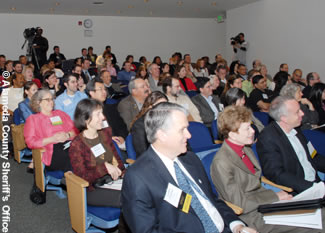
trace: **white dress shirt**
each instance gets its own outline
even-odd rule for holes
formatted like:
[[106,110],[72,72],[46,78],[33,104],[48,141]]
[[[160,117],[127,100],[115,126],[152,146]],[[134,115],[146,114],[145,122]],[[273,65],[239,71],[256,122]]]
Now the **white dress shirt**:
[[[224,229],[224,222],[221,215],[220,214],[217,209],[210,201],[206,199],[198,192],[194,189],[193,189],[200,202],[209,215],[219,231],[221,233]],[[178,185],[174,165],[174,161],[175,163],[176,161],[180,168],[186,176],[190,178],[195,184],[197,184],[195,181],[186,169],[178,159],[172,160],[166,156],[162,154],[155,149],[153,145],[151,145],[152,148],[156,153],[166,167],[170,174]],[[230,223],[230,228],[234,233],[234,229],[238,224],[243,225],[245,224],[240,221],[234,221]],[[199,185],[196,186],[200,189]],[[201,192],[203,192],[202,189]]]

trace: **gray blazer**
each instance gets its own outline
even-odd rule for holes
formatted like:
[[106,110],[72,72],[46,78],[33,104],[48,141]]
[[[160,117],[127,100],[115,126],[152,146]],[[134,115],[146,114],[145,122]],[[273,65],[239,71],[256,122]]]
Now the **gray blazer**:
[[[207,102],[201,94],[199,94],[191,98],[192,101],[195,105],[199,111],[201,119],[206,126],[210,127],[212,122],[215,118],[215,114],[214,113]],[[218,111],[219,112],[223,111],[221,110],[219,104],[221,103],[219,97],[218,97],[214,95],[211,97],[213,97],[212,101],[215,105]]]
[[152,92],[154,91],[158,91],[163,92],[162,87],[163,86],[160,86],[156,85],[155,81],[154,80],[150,75],[148,78],[150,88]]
[[118,111],[120,114],[120,115],[124,121],[127,126],[128,130],[130,130],[130,125],[133,120],[139,112],[138,106],[137,105],[132,95],[130,95],[128,96],[122,100],[121,101],[118,105]]
[[260,232],[268,232],[273,226],[264,224],[263,216],[257,211],[257,207],[262,204],[269,204],[278,200],[276,193],[271,190],[265,189],[261,184],[260,178],[261,174],[261,168],[251,148],[245,146],[244,151],[251,161],[253,163],[256,173],[254,174],[247,168],[240,158],[230,147],[225,141],[222,146],[215,156],[212,163],[210,172],[215,187],[222,199],[230,202],[243,208],[243,214],[238,216],[251,227],[255,228]]

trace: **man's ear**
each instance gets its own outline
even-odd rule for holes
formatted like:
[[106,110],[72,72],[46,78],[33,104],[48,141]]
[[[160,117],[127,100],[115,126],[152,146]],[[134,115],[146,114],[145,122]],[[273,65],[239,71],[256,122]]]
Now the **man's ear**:
[[67,89],[67,85],[68,86],[66,82],[64,82],[64,85]]
[[168,136],[163,130],[159,129],[158,131],[157,129],[156,135],[156,139],[161,141],[164,142],[167,140]]

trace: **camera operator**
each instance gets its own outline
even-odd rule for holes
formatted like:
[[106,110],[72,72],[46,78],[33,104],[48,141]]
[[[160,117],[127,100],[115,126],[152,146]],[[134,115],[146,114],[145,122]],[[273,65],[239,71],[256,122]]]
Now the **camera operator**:
[[[48,41],[45,37],[42,36],[43,31],[42,28],[38,27],[36,29],[36,34],[34,39],[32,43],[34,49],[32,59],[33,64],[34,64],[36,69],[40,69],[45,63],[46,65],[47,59]],[[37,64],[36,59],[37,57],[39,67],[37,67]],[[36,54],[34,54],[34,52],[35,51]]]
[[231,44],[233,48],[234,54],[234,59],[232,60],[239,60],[241,64],[247,65],[246,64],[246,55],[248,44],[245,40],[245,36],[244,33],[240,33],[235,37],[231,38]]

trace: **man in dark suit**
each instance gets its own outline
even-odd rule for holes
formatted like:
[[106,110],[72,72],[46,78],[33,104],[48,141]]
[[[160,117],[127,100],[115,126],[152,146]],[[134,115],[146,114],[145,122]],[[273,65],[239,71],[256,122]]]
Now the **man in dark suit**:
[[128,131],[126,126],[118,111],[117,110],[117,105],[115,104],[105,104],[105,101],[107,97],[107,94],[106,89],[103,82],[100,78],[95,78],[88,82],[87,85],[86,90],[89,95],[92,99],[95,99],[103,103],[103,113],[106,118],[108,124],[112,129],[113,140],[115,140],[118,144],[122,144],[127,136],[128,135]]
[[[316,183],[321,182],[319,176],[317,175],[317,171],[325,172],[325,157],[320,155],[314,154],[314,150],[310,142],[308,142],[300,130],[295,128],[301,124],[303,113],[300,109],[299,103],[295,99],[279,96],[271,103],[270,107],[269,114],[275,121],[271,123],[263,130],[258,138],[257,145],[257,150],[265,177],[278,184],[293,188],[295,193],[299,193],[311,187]],[[311,155],[315,155],[313,159]]]
[[218,117],[218,113],[223,111],[223,103],[222,105],[218,96],[213,95],[212,90],[212,84],[210,83],[210,79],[205,77],[200,77],[195,84],[200,93],[191,99],[198,109],[202,120],[204,124],[208,127],[211,127],[211,123]]
[[[207,177],[204,169],[198,157],[194,153],[186,152],[187,141],[191,136],[187,129],[188,125],[186,110],[177,104],[169,103],[160,103],[148,112],[145,118],[145,128],[148,140],[152,145],[128,170],[124,178],[122,192],[122,208],[125,219],[133,233],[154,232],[185,232],[189,233],[212,232],[245,232],[257,232],[245,226],[233,212],[222,200],[218,200],[211,190],[211,186]],[[193,198],[189,200],[189,194]],[[187,186],[184,183],[184,179]]]

